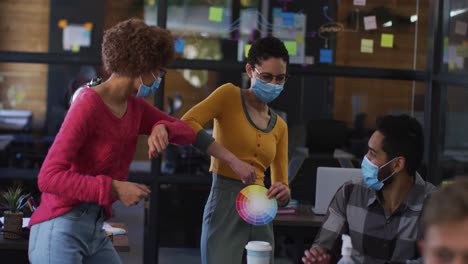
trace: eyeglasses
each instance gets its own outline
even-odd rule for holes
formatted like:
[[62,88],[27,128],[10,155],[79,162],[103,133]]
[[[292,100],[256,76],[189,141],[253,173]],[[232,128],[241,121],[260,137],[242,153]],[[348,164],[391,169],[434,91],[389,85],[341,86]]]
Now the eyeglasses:
[[255,72],[259,75],[260,79],[266,82],[272,82],[275,78],[276,83],[282,84],[285,83],[290,76],[289,74],[284,74],[274,75],[270,73],[265,72],[261,72],[256,68],[254,68]]

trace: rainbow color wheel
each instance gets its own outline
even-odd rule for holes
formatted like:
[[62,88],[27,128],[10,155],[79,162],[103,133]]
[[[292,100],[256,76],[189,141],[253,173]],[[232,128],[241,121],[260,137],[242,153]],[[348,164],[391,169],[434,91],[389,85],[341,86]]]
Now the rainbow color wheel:
[[267,224],[272,221],[275,217],[277,212],[277,203],[276,199],[268,199],[267,194],[268,190],[264,187],[259,185],[250,185],[241,190],[238,195],[236,201],[236,208],[240,217],[247,222],[253,225],[263,225]]

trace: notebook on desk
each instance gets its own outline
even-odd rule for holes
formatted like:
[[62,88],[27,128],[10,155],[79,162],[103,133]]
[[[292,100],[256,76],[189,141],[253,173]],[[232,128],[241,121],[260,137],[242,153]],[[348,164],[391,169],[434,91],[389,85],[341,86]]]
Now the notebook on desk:
[[349,168],[325,167],[317,167],[316,192],[315,205],[312,209],[315,214],[322,215],[326,214],[328,207],[336,192],[345,182],[353,180],[357,180],[361,178],[361,169]]

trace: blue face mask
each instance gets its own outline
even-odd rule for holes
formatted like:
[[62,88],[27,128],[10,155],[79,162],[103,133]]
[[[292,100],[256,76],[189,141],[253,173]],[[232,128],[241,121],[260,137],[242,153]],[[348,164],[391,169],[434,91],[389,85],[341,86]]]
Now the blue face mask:
[[395,173],[396,172],[394,172],[381,181],[378,178],[378,174],[380,169],[391,163],[394,159],[391,160],[379,168],[378,166],[374,164],[365,156],[363,160],[361,165],[362,175],[364,181],[369,188],[376,191],[381,190],[384,185],[384,182],[391,178]]
[[156,78],[153,73],[153,78],[154,76],[155,80],[150,87],[146,85],[142,82],[141,75],[140,78],[141,84],[136,95],[136,97],[147,97],[156,91],[159,87],[161,82],[161,78]]
[[254,93],[259,100],[265,103],[268,103],[276,99],[283,90],[283,88],[284,84],[274,84],[266,82],[258,78],[257,78],[252,88]]

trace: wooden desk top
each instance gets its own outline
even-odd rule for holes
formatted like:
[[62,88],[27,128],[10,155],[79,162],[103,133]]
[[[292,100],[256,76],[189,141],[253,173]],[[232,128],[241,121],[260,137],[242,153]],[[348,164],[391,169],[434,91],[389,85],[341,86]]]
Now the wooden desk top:
[[315,215],[311,209],[311,206],[304,205],[300,205],[296,214],[277,215],[273,222],[274,226],[285,226],[298,227],[302,226],[311,227],[320,227],[325,219],[324,215]]
[[[129,242],[127,234],[123,234],[125,235],[114,235],[113,238],[113,244],[116,251],[123,252],[129,252],[130,250]],[[122,223],[109,223],[111,226],[125,229],[128,233],[127,227]]]
[[[16,240],[8,239],[4,239],[2,233],[0,233],[0,250],[23,250],[28,251],[28,239],[20,239]],[[129,242],[127,234],[119,235],[113,236],[113,244],[115,249],[119,252],[129,252],[130,250]],[[127,230],[127,227],[122,223],[108,223],[111,225],[116,227],[123,228]]]

